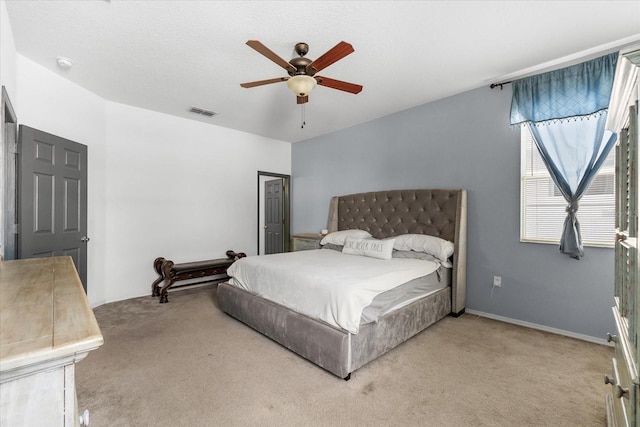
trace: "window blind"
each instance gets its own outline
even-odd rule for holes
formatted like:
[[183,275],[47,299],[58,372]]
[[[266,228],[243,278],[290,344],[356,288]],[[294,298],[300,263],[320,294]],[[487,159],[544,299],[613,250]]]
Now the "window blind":
[[[530,132],[526,127],[521,127],[521,241],[526,242],[551,243],[559,243],[566,214],[565,210],[567,203],[553,182],[538,152]],[[579,222],[584,246],[592,246],[613,247],[615,232],[615,150],[612,149],[602,167],[581,200],[577,214]]]

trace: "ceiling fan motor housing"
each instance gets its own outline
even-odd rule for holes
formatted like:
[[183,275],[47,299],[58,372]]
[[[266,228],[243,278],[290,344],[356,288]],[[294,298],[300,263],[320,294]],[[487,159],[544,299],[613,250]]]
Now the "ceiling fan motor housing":
[[290,76],[299,75],[307,75],[312,76],[315,74],[315,70],[312,68],[308,70],[306,69],[307,65],[313,61],[304,57],[308,52],[309,47],[307,43],[301,42],[295,45],[295,50],[299,57],[292,58],[289,62],[292,66],[296,68],[295,72],[291,71],[287,71]]
[[307,75],[312,76],[315,74],[315,70],[312,68],[307,71],[306,66],[312,62],[310,59],[302,57],[294,58],[288,62],[297,69],[295,72],[289,70],[288,72],[290,76],[299,75]]

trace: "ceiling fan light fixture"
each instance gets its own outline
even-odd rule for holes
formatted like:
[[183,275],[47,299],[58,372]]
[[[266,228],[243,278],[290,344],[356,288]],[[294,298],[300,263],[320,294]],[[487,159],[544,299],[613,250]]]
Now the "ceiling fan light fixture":
[[287,80],[287,84],[290,90],[297,96],[308,96],[315,86],[316,86],[317,82],[313,77],[306,75],[295,75]]

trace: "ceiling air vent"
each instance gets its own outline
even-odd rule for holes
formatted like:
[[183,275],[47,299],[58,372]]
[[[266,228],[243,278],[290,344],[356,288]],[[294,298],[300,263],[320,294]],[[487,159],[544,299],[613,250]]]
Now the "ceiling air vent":
[[192,106],[189,111],[195,113],[209,117],[211,117],[218,114],[212,111]]

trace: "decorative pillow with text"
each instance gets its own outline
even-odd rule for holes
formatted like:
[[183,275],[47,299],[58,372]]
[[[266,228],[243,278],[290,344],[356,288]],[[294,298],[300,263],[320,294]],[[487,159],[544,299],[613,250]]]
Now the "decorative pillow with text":
[[355,255],[359,255],[386,260],[391,259],[394,245],[395,239],[391,239],[379,240],[371,238],[360,239],[351,237],[346,237],[342,253]]

